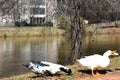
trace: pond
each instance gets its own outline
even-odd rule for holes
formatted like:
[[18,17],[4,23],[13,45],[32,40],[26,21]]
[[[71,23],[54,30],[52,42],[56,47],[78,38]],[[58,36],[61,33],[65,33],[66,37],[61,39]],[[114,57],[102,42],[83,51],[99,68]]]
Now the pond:
[[102,54],[107,50],[117,50],[115,51],[120,52],[120,34],[114,34],[112,35],[100,35],[86,36],[83,38],[83,44],[82,42],[83,46],[83,54],[82,55],[84,56],[94,54]]
[[[60,36],[58,37],[27,37],[13,38],[9,38],[3,39],[5,38],[0,38],[0,78],[7,77],[11,76],[25,73],[29,71],[29,70],[22,66],[22,65],[27,63],[31,60],[35,60],[39,61],[40,60],[44,60],[65,65],[70,63],[69,59],[71,56],[71,48],[70,39]],[[98,54],[102,54],[107,50],[109,49],[116,50],[119,52],[120,52],[120,35],[93,35],[91,36],[84,36],[82,41],[83,48],[83,52],[82,56],[90,55],[93,54],[97,53]]]

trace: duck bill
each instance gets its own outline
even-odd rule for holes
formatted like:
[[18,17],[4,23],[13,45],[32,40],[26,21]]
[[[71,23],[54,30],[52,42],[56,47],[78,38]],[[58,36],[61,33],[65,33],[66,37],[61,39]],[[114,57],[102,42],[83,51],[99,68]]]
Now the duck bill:
[[115,53],[112,55],[119,55],[119,53]]
[[29,65],[27,65],[23,64],[23,66],[27,67],[28,69]]

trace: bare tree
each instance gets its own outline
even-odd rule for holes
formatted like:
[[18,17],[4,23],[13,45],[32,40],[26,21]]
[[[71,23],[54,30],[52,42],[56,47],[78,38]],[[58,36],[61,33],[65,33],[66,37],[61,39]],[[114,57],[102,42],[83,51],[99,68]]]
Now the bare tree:
[[2,0],[0,3],[1,3],[0,8],[1,6],[0,12],[1,10],[1,15],[0,16],[5,17],[3,16],[7,17],[6,16],[8,17],[11,16],[13,18],[13,22],[14,21],[19,18],[18,4],[18,1],[20,0]]
[[119,3],[120,5],[120,0],[57,0],[58,2],[58,9],[59,15],[64,15],[65,18],[68,18],[69,21],[67,22],[70,22],[71,32],[70,30],[71,37],[72,55],[73,58],[72,59],[73,64],[76,59],[77,58],[81,56],[82,50],[82,38],[84,26],[83,23],[83,19],[87,19],[91,22],[100,22],[104,20],[112,21],[113,20],[120,19],[120,18],[119,14],[120,15],[119,11],[120,13],[120,8]]
[[60,11],[61,14],[68,15],[69,16],[69,20],[71,28],[70,34],[71,36],[71,45],[72,49],[71,53],[73,55],[71,55],[72,57],[71,60],[73,64],[75,62],[77,58],[79,58],[82,52],[82,33],[83,29],[82,31],[83,27],[82,21],[83,23],[83,21],[80,16],[80,12],[81,6],[80,5],[81,1],[79,0],[62,0],[57,2],[59,2],[59,3],[58,7]]
[[73,11],[74,9],[73,14],[70,19],[71,21],[71,39],[72,53],[73,59],[72,57],[73,64],[75,62],[76,58],[79,58],[82,52],[82,27],[83,29],[82,21],[80,15],[80,7],[79,3],[80,5],[80,0],[75,0],[77,1],[72,0],[73,9]]

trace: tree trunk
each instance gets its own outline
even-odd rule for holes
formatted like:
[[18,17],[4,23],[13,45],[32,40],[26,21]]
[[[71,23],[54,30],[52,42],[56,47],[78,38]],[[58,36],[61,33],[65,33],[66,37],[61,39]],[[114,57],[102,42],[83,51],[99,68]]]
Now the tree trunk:
[[80,0],[74,0],[76,1],[73,0],[72,3],[74,8],[74,12],[72,17],[71,18],[71,41],[72,51],[71,55],[72,53],[72,58],[71,59],[73,60],[71,60],[73,64],[75,62],[78,57],[79,59],[82,53],[82,25],[83,27],[82,22],[80,18],[80,8],[79,3],[80,5]]

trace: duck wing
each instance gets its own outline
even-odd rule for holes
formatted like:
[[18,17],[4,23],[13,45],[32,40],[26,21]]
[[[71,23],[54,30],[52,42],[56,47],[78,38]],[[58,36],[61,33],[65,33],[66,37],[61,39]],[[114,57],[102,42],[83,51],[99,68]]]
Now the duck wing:
[[50,65],[42,63],[41,61],[31,61],[32,63],[38,67],[41,66],[41,67],[50,66]]
[[99,57],[103,57],[101,55],[95,54],[96,55],[87,56],[78,60],[77,61],[84,66],[88,66],[91,65],[96,64]]
[[71,69],[62,65],[49,62],[45,61],[42,61],[40,62],[48,65],[50,65],[51,71],[53,74],[58,72],[62,71],[66,73],[71,74],[72,73]]

